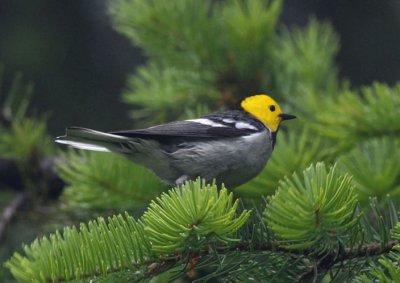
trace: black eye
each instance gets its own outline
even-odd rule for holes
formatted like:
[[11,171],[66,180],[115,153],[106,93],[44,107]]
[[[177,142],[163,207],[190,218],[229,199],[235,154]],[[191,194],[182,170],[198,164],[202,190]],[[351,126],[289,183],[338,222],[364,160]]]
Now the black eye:
[[275,107],[276,106],[272,105],[269,107],[270,111],[273,111],[271,112],[275,111]]

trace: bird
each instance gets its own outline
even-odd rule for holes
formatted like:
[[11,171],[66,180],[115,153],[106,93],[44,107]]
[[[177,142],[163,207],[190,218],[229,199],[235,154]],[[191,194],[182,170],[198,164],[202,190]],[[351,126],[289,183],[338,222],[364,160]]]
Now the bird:
[[141,129],[105,132],[79,127],[70,127],[66,129],[66,134],[56,138],[55,142],[68,145],[80,149],[115,153],[149,169],[165,183],[172,186],[180,186],[189,180],[194,180],[199,177],[208,182],[214,182],[227,188],[232,189],[249,181],[258,175],[264,168],[270,158],[276,142],[277,133],[282,121],[296,118],[296,116],[283,113],[277,102],[267,94],[256,94],[242,100],[239,109],[214,112],[199,118],[171,122]]

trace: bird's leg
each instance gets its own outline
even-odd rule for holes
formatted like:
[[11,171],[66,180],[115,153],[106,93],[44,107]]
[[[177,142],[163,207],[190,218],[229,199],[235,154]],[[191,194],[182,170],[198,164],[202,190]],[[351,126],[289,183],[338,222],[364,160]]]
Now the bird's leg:
[[181,176],[177,179],[176,179],[175,183],[178,188],[182,188],[183,184],[187,181],[189,180],[189,176],[187,175],[183,175]]

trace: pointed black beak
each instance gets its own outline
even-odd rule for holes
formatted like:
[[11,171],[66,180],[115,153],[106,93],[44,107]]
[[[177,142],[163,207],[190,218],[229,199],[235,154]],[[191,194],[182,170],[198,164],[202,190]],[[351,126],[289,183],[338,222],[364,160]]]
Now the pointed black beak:
[[295,116],[290,114],[286,114],[283,113],[279,114],[279,117],[283,120],[287,120],[294,119],[297,117]]

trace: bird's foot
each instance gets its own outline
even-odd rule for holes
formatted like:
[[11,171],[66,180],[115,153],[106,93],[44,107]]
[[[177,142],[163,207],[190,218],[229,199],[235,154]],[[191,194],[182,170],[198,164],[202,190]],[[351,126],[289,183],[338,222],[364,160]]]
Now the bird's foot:
[[183,184],[187,181],[189,180],[189,176],[187,175],[183,175],[181,176],[177,179],[176,179],[175,183],[178,188],[182,188]]

